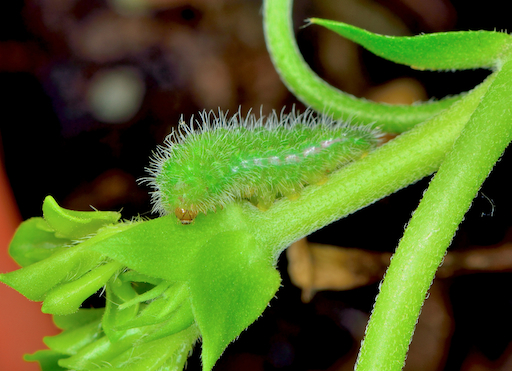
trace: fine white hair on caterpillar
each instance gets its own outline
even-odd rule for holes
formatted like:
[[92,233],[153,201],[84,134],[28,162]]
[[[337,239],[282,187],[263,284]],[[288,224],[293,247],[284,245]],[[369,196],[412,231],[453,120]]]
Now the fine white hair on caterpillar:
[[182,224],[191,224],[199,212],[206,213],[221,208],[230,203],[246,199],[256,204],[260,209],[267,210],[278,197],[297,198],[304,187],[310,184],[318,184],[326,180],[327,175],[352,161],[362,157],[376,146],[381,133],[370,125],[356,125],[333,119],[325,114],[317,114],[310,110],[300,113],[293,109],[291,113],[278,113],[274,111],[268,116],[261,115],[257,116],[250,112],[244,116],[239,111],[230,117],[224,112],[202,111],[197,119],[191,118],[188,124],[181,120],[178,129],[172,131],[154,153],[147,170],[150,176],[140,179],[152,187],[153,211],[162,215],[174,213]]

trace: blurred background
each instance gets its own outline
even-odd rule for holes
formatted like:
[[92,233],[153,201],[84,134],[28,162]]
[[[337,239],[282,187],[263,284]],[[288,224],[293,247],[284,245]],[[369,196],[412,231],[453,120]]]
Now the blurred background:
[[[305,108],[283,87],[266,51],[262,29],[261,0],[11,0],[3,4],[0,14],[0,123],[0,271],[5,272],[18,268],[7,256],[7,245],[18,222],[41,214],[42,200],[51,193],[62,207],[79,210],[121,210],[125,219],[138,215],[151,216],[148,189],[135,181],[144,175],[150,153],[177,124],[182,115],[186,120],[201,110],[258,111],[265,113],[287,107]],[[216,370],[351,370],[385,266],[428,182],[428,178],[322,230],[283,254],[279,267],[283,276],[283,286],[262,317],[240,336],[239,340],[230,346],[217,365]],[[504,156],[479,194],[459,232],[424,309],[408,361],[406,370],[507,370],[512,368],[512,285],[509,228],[511,224],[510,156]],[[379,59],[336,35],[319,27],[300,28],[306,18],[315,16],[347,22],[380,34],[407,35],[454,30],[506,30],[511,28],[507,2],[490,0],[477,6],[461,0],[296,0],[294,14],[299,45],[306,60],[319,75],[338,88],[357,96],[394,103],[408,103],[455,94],[472,88],[488,75],[488,71],[420,72]],[[38,370],[38,365],[18,363],[22,354],[42,348],[41,336],[56,334],[49,317],[40,315],[40,303],[30,303],[2,285],[0,289],[0,370]],[[189,370],[200,370],[199,347],[189,361]]]

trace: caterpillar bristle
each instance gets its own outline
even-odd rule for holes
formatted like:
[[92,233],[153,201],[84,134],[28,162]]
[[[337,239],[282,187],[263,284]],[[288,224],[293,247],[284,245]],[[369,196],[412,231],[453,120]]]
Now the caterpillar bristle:
[[257,116],[250,112],[244,116],[240,110],[230,117],[224,112],[203,111],[186,122],[181,118],[178,128],[172,131],[154,152],[147,170],[149,176],[141,179],[153,188],[151,194],[154,212],[162,214],[174,213],[182,224],[191,224],[198,213],[206,213],[244,199],[249,199],[261,209],[269,209],[277,197],[298,198],[302,189],[309,184],[318,184],[327,180],[329,173],[348,163],[364,156],[376,146],[381,133],[370,125],[357,125],[334,119],[327,115],[319,115],[309,109],[302,113],[293,110],[289,113],[274,111],[267,116]]

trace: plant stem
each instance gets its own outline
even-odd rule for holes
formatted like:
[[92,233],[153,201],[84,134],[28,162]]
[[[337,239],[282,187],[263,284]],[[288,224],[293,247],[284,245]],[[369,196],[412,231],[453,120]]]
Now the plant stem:
[[409,224],[394,256],[383,283],[369,324],[356,369],[360,371],[371,370],[402,370],[410,341],[422,305],[435,274],[458,227],[482,184],[512,138],[512,96],[509,85],[512,80],[512,62],[506,62],[500,71],[495,73],[495,79],[473,114],[434,178]]
[[284,199],[274,204],[272,208],[263,213],[249,209],[244,212],[255,220],[250,223],[265,245],[273,248],[275,258],[292,242],[330,223],[356,211],[436,171],[467,121],[494,79],[494,75],[490,75],[487,80],[472,91],[462,100],[456,103],[452,107],[428,122],[417,126],[409,132],[403,134],[371,153],[366,157],[349,165],[330,175],[328,182],[319,186],[311,185],[304,190],[298,200],[292,201]]
[[419,123],[425,121],[453,104],[460,96],[448,98],[438,101],[431,101],[415,105],[388,105],[364,100],[345,93],[329,85],[311,70],[301,55],[295,40],[291,14],[293,2],[292,0],[266,0],[264,6],[264,22],[266,42],[275,67],[288,89],[302,102],[320,112],[327,112],[337,118],[347,119],[354,117],[360,122],[367,124],[377,122],[384,131],[398,133],[405,131]]

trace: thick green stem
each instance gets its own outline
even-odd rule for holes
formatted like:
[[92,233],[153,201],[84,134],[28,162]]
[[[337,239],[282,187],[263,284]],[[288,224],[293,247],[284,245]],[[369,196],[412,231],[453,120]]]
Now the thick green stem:
[[328,182],[320,186],[310,186],[305,189],[298,200],[290,201],[285,199],[277,203],[267,212],[256,212],[247,206],[246,215],[251,215],[255,232],[264,241],[264,245],[274,248],[275,257],[292,242],[310,233],[414,182],[436,171],[467,121],[494,78],[493,74],[484,82],[451,108],[428,122],[417,126],[409,132],[403,134],[370,154],[365,158],[341,169],[331,175]]
[[377,122],[384,131],[398,133],[409,129],[418,123],[425,121],[453,104],[461,96],[409,106],[401,105],[395,106],[377,103],[360,99],[339,90],[326,83],[312,71],[302,57],[295,40],[291,15],[293,0],[266,0],[264,5],[265,29],[266,42],[275,67],[288,89],[302,102],[320,112],[326,111],[338,118],[348,119],[354,116],[358,122],[369,123]]
[[509,143],[512,139],[512,96],[509,85],[512,80],[512,62],[507,62],[496,75],[495,79],[465,127],[431,183],[412,219],[398,247],[381,288],[367,331],[356,369],[360,371],[389,370],[402,370],[410,340],[422,305],[435,274],[457,229],[483,182]]

